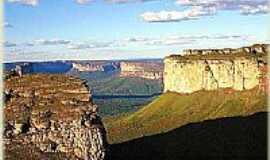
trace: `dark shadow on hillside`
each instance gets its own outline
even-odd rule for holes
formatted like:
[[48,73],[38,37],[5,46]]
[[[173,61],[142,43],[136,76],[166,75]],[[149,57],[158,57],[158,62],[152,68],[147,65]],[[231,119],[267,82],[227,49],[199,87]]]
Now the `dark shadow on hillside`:
[[142,138],[119,144],[110,145],[110,152],[107,159],[114,160],[171,160],[208,159],[221,160],[219,159],[238,160],[251,159],[262,160],[267,158],[267,113],[258,113],[254,115],[246,117],[242,117],[226,118],[187,125],[167,133]]

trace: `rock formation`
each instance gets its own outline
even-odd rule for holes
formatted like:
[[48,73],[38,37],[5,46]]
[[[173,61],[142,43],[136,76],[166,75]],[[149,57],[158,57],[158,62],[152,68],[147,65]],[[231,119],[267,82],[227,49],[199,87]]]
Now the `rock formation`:
[[[5,101],[4,112],[5,117],[4,121],[5,125],[4,132],[4,144],[7,149],[16,145],[19,147],[33,146],[39,149],[40,153],[58,153],[65,154],[68,158],[66,159],[81,159],[102,160],[105,158],[106,144],[105,131],[102,123],[97,113],[97,106],[92,103],[91,95],[87,86],[86,83],[79,79],[62,75],[55,75],[37,74],[35,75],[23,75],[22,77],[16,76],[9,77],[5,81],[4,97]],[[12,155],[7,155],[7,157],[12,157]]]
[[20,70],[22,74],[26,74],[45,73],[55,73],[60,74],[67,73],[72,67],[71,63],[66,61],[45,61],[43,62],[23,62],[5,63],[4,66],[4,72],[10,72],[14,70]]
[[119,62],[105,61],[90,61],[86,62],[82,61],[77,61],[79,62],[74,62],[72,63],[73,69],[75,69],[81,72],[88,72],[103,71],[107,72],[108,71],[113,71],[119,69]]
[[155,62],[133,61],[128,61],[124,62],[124,61],[120,63],[121,72],[120,75],[122,77],[139,77],[147,79],[156,79],[154,80],[162,79],[163,75],[163,64],[159,62]]
[[194,50],[185,50],[183,56],[179,55],[172,55],[164,59],[165,66],[164,73],[164,92],[169,91],[183,93],[191,93],[200,90],[214,90],[220,88],[231,88],[235,90],[244,90],[253,88],[258,85],[263,88],[267,88],[266,82],[267,58],[267,54],[269,51],[269,45],[263,44],[257,44],[250,47],[246,47],[235,49],[216,49]]

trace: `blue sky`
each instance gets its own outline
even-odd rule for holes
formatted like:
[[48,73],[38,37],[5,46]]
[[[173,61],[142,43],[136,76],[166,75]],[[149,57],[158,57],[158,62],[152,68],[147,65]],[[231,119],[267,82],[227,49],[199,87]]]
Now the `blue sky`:
[[162,58],[167,55],[177,53],[181,54],[181,49],[192,48],[210,48],[239,47],[256,43],[269,43],[269,17],[270,7],[266,0],[166,0],[6,0],[4,5],[5,9],[5,21],[4,25],[5,35],[5,61],[35,61],[54,60],[77,59],[123,59],[146,58]]

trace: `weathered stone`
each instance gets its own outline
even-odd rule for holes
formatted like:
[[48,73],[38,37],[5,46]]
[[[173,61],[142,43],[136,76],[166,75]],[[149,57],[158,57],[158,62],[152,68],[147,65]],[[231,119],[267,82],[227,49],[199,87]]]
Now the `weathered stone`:
[[[259,85],[264,77],[261,75],[265,75],[264,71],[261,69],[265,67],[267,61],[266,58],[267,52],[265,52],[267,45],[256,45],[247,48],[252,48],[249,50],[256,50],[256,53],[262,54],[254,56],[253,53],[248,54],[244,53],[242,49],[226,49],[222,50],[227,54],[231,54],[223,56],[218,54],[196,55],[184,55],[186,56],[175,55],[167,57],[164,61],[165,65],[164,74],[164,92],[170,91],[174,92],[185,93],[191,93],[200,90],[215,90],[219,88],[231,88],[237,90],[242,90],[251,89]],[[247,50],[246,46],[243,50]],[[195,52],[198,53],[197,49]]]
[[129,61],[125,62],[121,62],[120,65],[121,71],[120,76],[123,77],[139,77],[147,79],[162,79],[163,75],[163,65],[162,63],[154,62],[136,62]]
[[[15,138],[17,142],[21,141],[21,145],[33,144],[43,152],[50,152],[55,153],[60,152],[78,156],[74,159],[92,159],[103,160],[106,151],[104,143],[101,143],[92,139],[93,135],[98,136],[97,134],[102,135],[104,141],[106,142],[104,129],[103,125],[95,126],[92,123],[102,124],[99,117],[97,115],[97,106],[92,104],[90,92],[84,82],[74,78],[58,75],[53,76],[49,75],[25,75],[19,78],[10,78],[7,82],[5,88],[7,90],[14,90],[14,93],[18,94],[18,97],[13,97],[14,100],[6,103],[4,110],[6,124],[4,134],[5,138]],[[48,94],[53,96],[45,96]],[[98,129],[100,133],[95,131]],[[40,94],[34,94],[38,92]]]

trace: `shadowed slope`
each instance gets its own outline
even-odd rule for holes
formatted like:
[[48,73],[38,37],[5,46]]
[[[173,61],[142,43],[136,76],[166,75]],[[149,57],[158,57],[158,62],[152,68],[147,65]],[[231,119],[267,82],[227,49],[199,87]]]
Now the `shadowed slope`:
[[166,132],[192,122],[198,122],[210,119],[215,119],[223,117],[230,117],[243,115],[249,115],[261,111],[265,111],[267,107],[266,100],[266,95],[257,88],[241,92],[228,90],[206,91],[201,91],[190,94],[181,95],[176,93],[166,93],[160,96],[151,103],[134,113],[118,117],[104,118],[105,127],[108,132],[108,139],[110,143],[118,143],[141,137],[148,135],[152,135],[164,132]]
[[141,138],[127,142],[116,144],[110,146],[110,155],[108,156],[110,160],[165,160],[178,160],[183,159],[187,160],[192,159],[213,159],[217,160],[222,159],[231,159],[235,160],[237,159],[241,160],[246,159],[259,159],[261,160],[266,159],[267,153],[267,113],[258,113],[254,115],[246,117],[223,118],[216,120],[211,120],[203,122],[187,125],[174,130],[167,133]]

